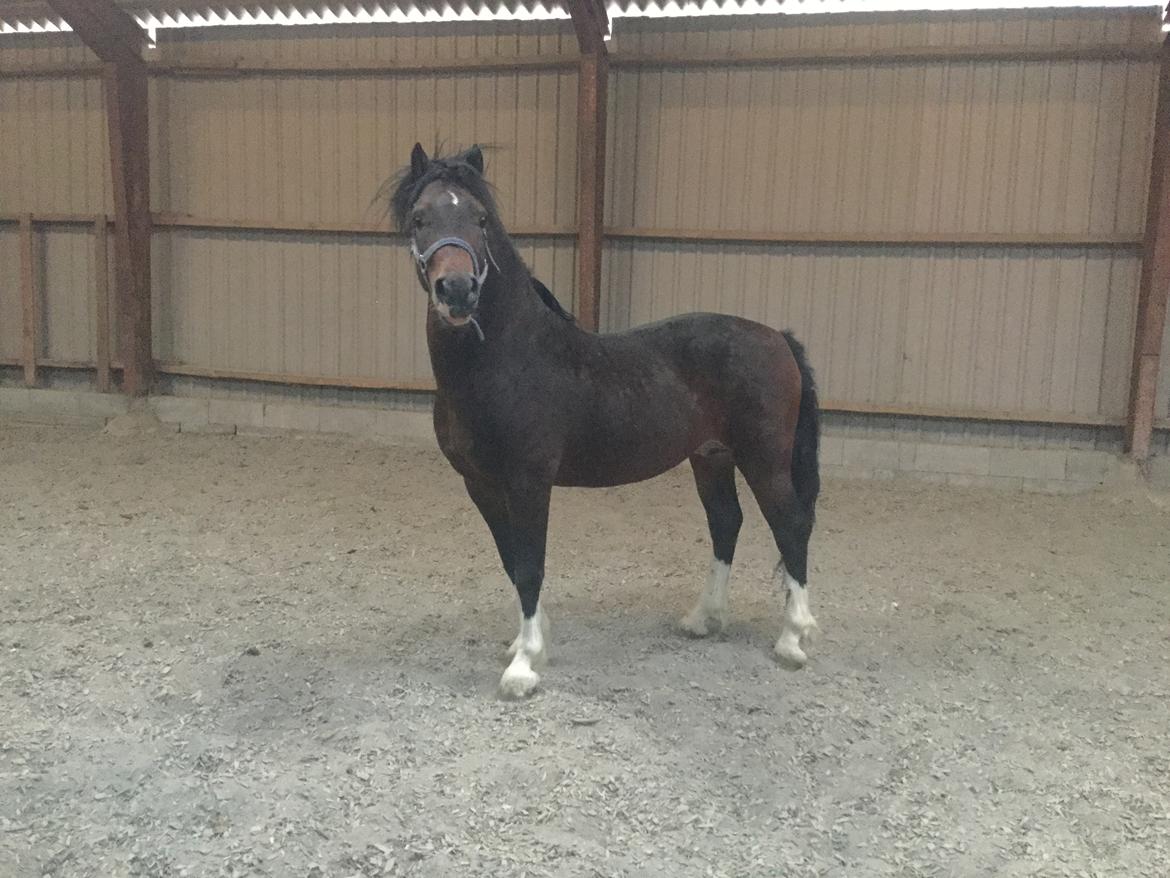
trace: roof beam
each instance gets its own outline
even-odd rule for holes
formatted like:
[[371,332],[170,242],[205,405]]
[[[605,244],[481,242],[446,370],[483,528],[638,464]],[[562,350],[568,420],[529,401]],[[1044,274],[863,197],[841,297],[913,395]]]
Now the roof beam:
[[573,23],[581,52],[585,54],[606,54],[605,39],[609,33],[610,25],[604,3],[600,0],[565,0],[565,4]]
[[48,0],[48,5],[65,20],[80,38],[102,61],[114,63],[141,63],[141,49],[146,40],[146,34],[132,18],[111,0]]

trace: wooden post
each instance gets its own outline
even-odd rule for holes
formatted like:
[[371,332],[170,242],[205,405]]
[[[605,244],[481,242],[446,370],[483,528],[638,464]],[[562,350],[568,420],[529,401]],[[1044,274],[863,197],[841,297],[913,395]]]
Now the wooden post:
[[119,342],[117,351],[123,366],[122,390],[131,397],[147,394],[153,380],[150,249],[152,225],[149,203],[148,129],[147,122],[147,80],[145,68],[141,64],[113,63],[107,65],[105,81],[115,212],[114,249]]
[[22,337],[24,381],[27,386],[36,386],[38,382],[37,359],[40,349],[40,297],[37,282],[35,240],[31,214],[25,214],[20,217],[19,235],[21,278],[21,293],[23,326]]
[[1170,46],[1164,42],[1162,46],[1145,236],[1138,303],[1129,404],[1126,423],[1125,447],[1134,460],[1143,461],[1148,458],[1157,405],[1157,384],[1170,281]]
[[604,211],[604,188],[607,94],[609,59],[605,40],[610,28],[607,13],[602,0],[567,0],[566,5],[572,20],[582,55],[578,71],[578,238],[577,312],[580,325],[589,331],[598,331],[600,320],[601,277]]
[[110,323],[108,277],[108,223],[106,215],[97,215],[94,221],[95,321],[96,339],[95,348],[97,372],[96,384],[99,392],[109,392],[111,384],[110,377]]
[[119,342],[118,351],[123,367],[123,391],[134,397],[148,392],[153,378],[151,325],[149,155],[147,70],[140,53],[147,36],[137,23],[112,0],[47,0],[102,62],[110,153],[115,225],[114,249]]
[[578,109],[578,265],[577,307],[580,324],[589,331],[597,331],[600,325],[600,311],[603,245],[607,92],[608,76],[608,56],[603,50],[583,55],[579,71]]

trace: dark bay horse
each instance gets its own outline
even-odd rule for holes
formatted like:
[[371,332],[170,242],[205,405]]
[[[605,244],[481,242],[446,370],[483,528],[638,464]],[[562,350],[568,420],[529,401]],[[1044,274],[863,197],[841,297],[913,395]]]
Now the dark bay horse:
[[788,593],[775,654],[788,667],[804,666],[806,641],[815,626],[807,598],[808,547],[818,492],[818,412],[812,373],[800,344],[790,335],[738,317],[692,313],[621,333],[595,334],[581,330],[522,262],[499,218],[478,146],[451,157],[431,159],[416,143],[409,167],[400,174],[390,203],[399,228],[409,236],[419,281],[429,297],[427,337],[437,388],[433,415],[438,442],[491,530],[504,567],[518,593],[522,620],[499,686],[504,697],[525,697],[536,688],[549,637],[540,604],[552,486],[612,486],[649,479],[689,459],[709,524],[714,556],[707,586],[681,625],[699,637],[724,627],[728,614],[727,583],[742,517],[734,471],[738,468],[759,504],[783,558],[775,571]]

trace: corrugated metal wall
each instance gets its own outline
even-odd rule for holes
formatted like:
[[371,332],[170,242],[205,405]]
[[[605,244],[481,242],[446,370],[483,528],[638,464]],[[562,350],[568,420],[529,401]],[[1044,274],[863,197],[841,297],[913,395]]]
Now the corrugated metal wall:
[[[1125,412],[1139,256],[1134,246],[882,246],[835,243],[856,236],[998,235],[1139,238],[1142,231],[1155,81],[1150,60],[826,62],[779,67],[681,66],[681,55],[779,50],[826,51],[942,46],[1154,44],[1159,36],[1153,15],[1113,10],[851,16],[773,16],[619,21],[610,49],[618,59],[636,53],[676,53],[680,64],[613,68],[610,88],[606,225],[619,229],[823,236],[818,245],[610,239],[604,264],[603,323],[611,330],[694,308],[721,309],[795,329],[809,343],[828,400],[847,405],[1117,419]],[[487,142],[489,170],[510,227],[571,230],[576,220],[576,74],[571,70],[335,76],[161,77],[151,80],[153,209],[215,220],[341,225],[382,221],[374,193],[414,144]],[[423,383],[430,379],[422,328],[424,304],[400,242],[351,234],[158,228],[154,245],[156,356],[203,369]],[[429,61],[471,57],[576,56],[577,46],[569,22],[505,22],[353,28],[222,28],[161,32],[157,56],[168,61]],[[0,175],[0,211],[108,212],[109,180],[99,80],[0,80],[0,153],[16,156],[21,173]],[[46,357],[78,360],[93,353],[92,286],[92,249],[81,230],[52,227],[45,235]],[[567,236],[519,238],[526,259],[568,305],[575,302],[575,240]],[[15,227],[0,225],[0,358],[19,355],[19,298]],[[86,59],[67,36],[0,44],[4,64]],[[1170,415],[1170,328],[1159,396],[1159,417]]]
[[0,224],[0,359],[14,359],[20,356],[22,349],[22,322],[20,282],[19,236],[17,226],[13,224]]
[[[101,80],[96,77],[48,79],[0,79],[0,214],[44,213],[97,214],[112,212],[108,143]],[[94,359],[92,240],[88,230],[58,225],[35,226],[36,271],[44,296],[40,356],[77,362]],[[15,358],[21,355],[20,269],[17,226],[0,225],[0,358]],[[96,60],[71,34],[36,37],[5,37],[0,43],[0,65],[15,67],[21,64],[63,64]]]
[[[99,213],[112,210],[107,137],[101,79],[92,77],[60,79],[0,79],[0,152],[5,170],[0,175],[0,213],[41,212]],[[71,36],[7,37],[0,41],[0,64],[7,67],[31,64],[91,62],[96,59]]]
[[[1013,235],[1139,238],[1143,228],[1156,74],[1153,61],[936,61],[921,63],[831,62],[784,68],[682,67],[619,69],[612,80],[608,224],[619,228],[735,231],[845,239],[851,236]],[[1138,276],[1138,251],[1132,247],[912,247],[744,245],[639,240],[610,244],[606,325],[614,329],[691,308],[728,310],[794,329],[808,340],[827,400],[847,405],[878,405],[1116,418],[1124,414]],[[1159,35],[1150,15],[1111,13],[941,14],[903,22],[689,20],[625,23],[617,52],[718,52],[775,49],[825,50],[937,45],[1050,45],[1151,42]]]
[[[576,132],[576,76],[573,70],[361,77],[261,76],[238,79],[167,78],[153,82],[155,209],[215,218],[330,224],[383,223],[385,204],[375,199],[382,182],[406,162],[416,139],[428,146],[487,144],[489,172],[509,225],[530,230],[572,229],[575,222]],[[421,330],[426,308],[401,241],[340,235],[254,234],[177,230],[161,233],[154,252],[159,319],[156,347],[160,359],[219,369],[425,382],[431,373]],[[478,54],[493,56],[558,54],[576,45],[564,22],[461,30],[412,29],[374,28],[355,38],[353,29],[217,29],[163,45],[159,53],[171,60],[193,61],[241,56],[293,64],[323,60],[442,59]],[[521,238],[518,242],[530,264],[568,303],[574,299],[574,240],[569,236],[557,239]]]

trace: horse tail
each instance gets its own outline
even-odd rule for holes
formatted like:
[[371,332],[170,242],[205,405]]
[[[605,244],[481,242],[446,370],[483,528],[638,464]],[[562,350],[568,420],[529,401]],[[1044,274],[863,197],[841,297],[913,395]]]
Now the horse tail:
[[788,330],[782,333],[790,348],[799,370],[801,381],[801,393],[798,419],[795,432],[791,469],[791,477],[797,497],[810,519],[811,523],[820,486],[818,459],[819,430],[819,418],[818,403],[813,371],[808,362],[804,347]]

